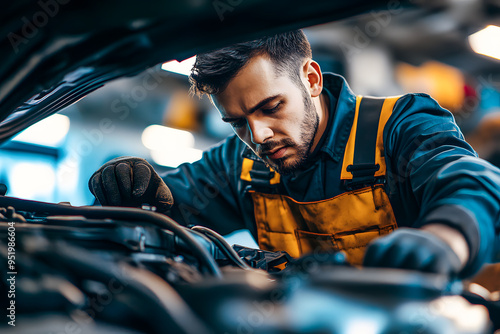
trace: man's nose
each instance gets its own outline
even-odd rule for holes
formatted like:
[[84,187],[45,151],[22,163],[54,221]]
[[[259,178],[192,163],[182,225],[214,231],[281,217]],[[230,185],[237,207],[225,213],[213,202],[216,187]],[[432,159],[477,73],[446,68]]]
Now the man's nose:
[[267,122],[263,120],[255,119],[253,120],[248,120],[248,125],[250,132],[251,136],[251,140],[253,144],[261,144],[265,142],[267,140],[273,137],[273,132],[271,128]]

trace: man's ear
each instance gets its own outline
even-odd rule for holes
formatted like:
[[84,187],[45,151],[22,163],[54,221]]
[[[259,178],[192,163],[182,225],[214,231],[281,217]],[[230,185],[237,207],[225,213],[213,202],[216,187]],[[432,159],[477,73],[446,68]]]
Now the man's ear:
[[311,59],[305,61],[303,68],[303,75],[304,83],[309,91],[313,98],[318,96],[321,94],[323,87],[323,79],[321,69],[318,63]]

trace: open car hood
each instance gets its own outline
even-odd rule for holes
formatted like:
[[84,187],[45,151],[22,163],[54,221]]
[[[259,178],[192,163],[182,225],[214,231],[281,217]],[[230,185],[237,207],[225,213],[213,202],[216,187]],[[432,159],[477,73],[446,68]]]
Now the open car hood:
[[0,144],[27,127],[73,103],[112,80],[122,77],[135,75],[154,65],[174,59],[181,60],[198,53],[240,41],[344,18],[388,5],[386,1],[355,0],[347,1],[243,0],[196,0],[176,1],[154,0],[149,1],[85,0],[21,0],[5,4],[0,16],[2,35],[0,57]]

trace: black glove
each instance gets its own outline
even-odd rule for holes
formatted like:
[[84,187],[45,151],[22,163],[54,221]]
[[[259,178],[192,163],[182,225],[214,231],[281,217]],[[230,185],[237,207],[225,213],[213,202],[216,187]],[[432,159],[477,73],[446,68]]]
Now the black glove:
[[456,253],[443,241],[431,233],[420,229],[405,228],[401,228],[386,236],[382,237],[375,240],[369,245],[366,251],[363,263],[364,266],[398,268],[451,275],[459,272],[461,268],[461,263]]
[[92,175],[89,181],[89,189],[102,205],[134,207],[139,207],[146,203],[155,206],[158,212],[166,212],[173,204],[173,198],[171,192],[164,182],[149,163],[145,159],[130,157],[118,157],[106,163]]

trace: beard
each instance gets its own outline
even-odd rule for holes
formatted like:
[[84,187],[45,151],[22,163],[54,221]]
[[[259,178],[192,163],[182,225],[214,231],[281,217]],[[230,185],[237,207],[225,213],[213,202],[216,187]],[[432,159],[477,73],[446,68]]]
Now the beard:
[[309,96],[304,88],[302,92],[304,108],[304,118],[301,124],[300,143],[296,143],[292,138],[286,138],[280,141],[276,141],[264,142],[260,147],[259,152],[264,152],[273,150],[274,147],[287,146],[295,148],[297,152],[294,156],[277,159],[270,163],[264,159],[267,165],[275,169],[279,174],[284,175],[290,174],[302,168],[308,161],[310,154],[319,125],[319,117],[317,113],[316,108],[310,96]]

